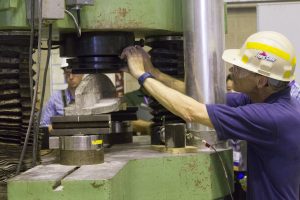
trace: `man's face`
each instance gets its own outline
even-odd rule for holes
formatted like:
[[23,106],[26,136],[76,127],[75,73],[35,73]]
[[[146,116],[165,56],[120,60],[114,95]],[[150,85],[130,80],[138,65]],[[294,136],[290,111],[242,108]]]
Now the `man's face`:
[[64,72],[65,78],[67,82],[68,86],[68,88],[73,89],[77,88],[77,87],[80,83],[83,77],[83,74],[72,74],[70,71],[66,70]]
[[232,73],[232,77],[234,86],[234,90],[238,92],[242,92],[247,94],[251,93],[256,86],[256,81],[255,76],[256,74],[247,70],[234,65],[228,70]]
[[233,85],[233,81],[229,79],[228,81],[227,79],[226,86],[227,92],[232,92],[234,90]]

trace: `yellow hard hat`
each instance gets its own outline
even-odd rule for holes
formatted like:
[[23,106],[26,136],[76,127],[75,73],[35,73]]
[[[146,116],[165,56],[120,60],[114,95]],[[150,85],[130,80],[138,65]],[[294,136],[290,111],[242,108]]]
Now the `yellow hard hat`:
[[259,32],[249,36],[241,48],[242,49],[229,49],[224,51],[222,57],[224,61],[261,75],[272,78],[276,80],[285,81],[290,81],[294,79],[294,74],[296,63],[296,59],[295,50],[292,44],[286,37],[279,33],[275,32],[267,31]]

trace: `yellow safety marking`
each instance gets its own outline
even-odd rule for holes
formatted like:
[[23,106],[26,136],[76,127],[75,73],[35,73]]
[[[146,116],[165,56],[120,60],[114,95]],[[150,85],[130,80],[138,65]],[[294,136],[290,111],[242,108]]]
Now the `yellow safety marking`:
[[295,56],[292,60],[292,63],[291,63],[293,67],[296,66],[296,58]]
[[248,63],[249,58],[247,57],[249,56],[244,55],[242,58],[242,62],[247,63]]
[[274,47],[264,44],[256,42],[248,42],[246,46],[247,49],[255,49],[265,51],[273,54],[287,61],[292,63],[294,61],[290,61],[291,59],[289,54],[283,51],[282,50],[275,47]]
[[291,71],[286,71],[283,76],[283,78],[290,78],[291,76]]
[[92,145],[99,145],[103,143],[103,140],[93,140],[92,143]]
[[239,167],[237,166],[233,166],[233,170],[235,171],[239,171]]

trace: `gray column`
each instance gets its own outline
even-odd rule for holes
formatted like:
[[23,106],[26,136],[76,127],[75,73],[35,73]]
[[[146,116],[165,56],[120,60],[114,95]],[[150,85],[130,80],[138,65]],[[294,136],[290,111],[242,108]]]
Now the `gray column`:
[[[225,67],[221,57],[224,49],[224,4],[223,0],[183,0],[183,10],[184,40],[185,74],[186,94],[200,102],[207,104],[218,103],[225,103]],[[205,139],[211,143],[215,143],[216,138],[214,130],[199,124],[192,123],[188,125],[190,130],[197,139]]]

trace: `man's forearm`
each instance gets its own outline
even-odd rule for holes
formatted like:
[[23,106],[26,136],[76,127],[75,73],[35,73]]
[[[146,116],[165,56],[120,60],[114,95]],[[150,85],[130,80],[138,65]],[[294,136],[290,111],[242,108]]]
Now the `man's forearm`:
[[192,98],[185,95],[175,90],[168,87],[157,80],[149,78],[144,81],[144,86],[149,93],[160,103],[167,109],[187,122],[196,122],[210,127],[214,127],[213,126],[210,120],[206,109],[206,105],[198,102]]
[[184,94],[185,94],[185,83],[182,81],[174,78],[160,71],[156,68],[153,68],[155,69],[151,72],[155,78],[167,86]]

